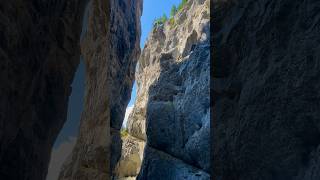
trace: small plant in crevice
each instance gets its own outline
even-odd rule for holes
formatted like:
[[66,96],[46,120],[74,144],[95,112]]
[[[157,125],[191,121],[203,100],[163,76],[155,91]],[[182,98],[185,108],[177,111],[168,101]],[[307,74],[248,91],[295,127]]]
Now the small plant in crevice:
[[170,17],[174,17],[176,15],[177,11],[178,11],[176,6],[174,4],[171,9],[170,16]]
[[182,1],[178,6],[177,11],[179,11],[183,9],[183,7],[187,4],[188,0],[182,0]]
[[122,138],[129,136],[128,135],[128,130],[125,128],[123,128],[120,130],[120,134]]
[[175,22],[174,16],[173,18],[172,16],[169,20],[170,27],[171,29],[176,27],[177,25]]
[[[170,13],[169,24],[171,28],[172,28],[176,27],[176,23],[175,22],[174,17],[179,11],[183,9],[186,4],[187,4],[188,0],[182,0],[180,4],[179,4],[177,8],[174,4],[172,7]],[[164,15],[160,17],[155,19],[153,23],[153,26],[154,28],[159,27],[164,25],[168,19],[167,15],[166,14],[162,14]]]
[[164,25],[168,18],[167,18],[166,14],[163,14],[163,16],[154,20],[153,25],[154,27],[158,27]]

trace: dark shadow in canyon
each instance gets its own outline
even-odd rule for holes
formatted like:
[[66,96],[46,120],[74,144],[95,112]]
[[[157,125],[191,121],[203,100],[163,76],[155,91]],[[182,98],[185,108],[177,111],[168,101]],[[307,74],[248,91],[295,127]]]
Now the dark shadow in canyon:
[[1,41],[0,46],[1,51],[0,56],[0,66],[2,70],[0,75],[0,79],[2,83],[0,90],[0,137],[1,141],[0,150],[0,179],[27,179],[40,180],[45,179],[47,173],[51,150],[55,140],[63,125],[66,119],[67,111],[68,98],[71,92],[70,86],[80,59],[79,44],[81,21],[86,1],[59,1],[55,2],[39,1],[1,1],[0,6],[0,11],[4,18],[0,22],[1,31],[0,32]]
[[[1,69],[0,74],[1,85],[0,92],[0,138],[1,142],[0,149],[0,179],[23,179],[42,180],[46,178],[50,156],[54,143],[66,120],[67,114],[69,97],[72,91],[70,87],[79,64],[80,54],[80,38],[83,16],[88,0],[36,1],[13,1],[0,1],[0,15],[4,14],[0,22],[0,65]],[[108,67],[113,67],[115,63],[120,71],[115,72],[110,79],[122,82],[112,84],[118,92],[111,92],[120,103],[114,103],[111,108],[106,102],[105,110],[107,115],[106,120],[111,116],[111,124],[107,123],[107,129],[111,126],[116,129],[115,133],[119,135],[126,105],[129,101],[132,72],[131,65],[136,62],[131,60],[138,52],[137,40],[140,34],[136,15],[140,15],[140,7],[132,8],[142,1],[100,1],[103,6],[110,2],[115,4],[113,9],[108,9],[101,14],[104,18],[94,17],[95,20],[108,23],[111,18],[110,27],[104,29],[98,28],[105,34],[111,35],[108,44],[113,43],[111,55],[105,58],[113,59],[116,54],[116,62]],[[97,11],[102,11],[104,7],[97,7]],[[118,15],[119,10],[124,12]],[[120,124],[119,129],[116,124]]]

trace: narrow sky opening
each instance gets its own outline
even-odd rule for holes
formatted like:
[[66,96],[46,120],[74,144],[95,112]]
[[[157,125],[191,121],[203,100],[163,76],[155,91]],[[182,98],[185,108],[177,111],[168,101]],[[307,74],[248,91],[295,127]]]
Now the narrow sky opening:
[[136,81],[135,81],[132,89],[130,102],[129,103],[126,109],[124,120],[122,126],[122,128],[126,128],[127,126],[127,122],[129,115],[131,112],[133,108],[136,98],[137,90],[137,86]]

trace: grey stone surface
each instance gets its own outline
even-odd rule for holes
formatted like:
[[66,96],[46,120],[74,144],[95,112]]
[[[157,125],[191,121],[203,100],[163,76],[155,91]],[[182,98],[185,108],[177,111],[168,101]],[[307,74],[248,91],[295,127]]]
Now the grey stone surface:
[[119,179],[130,178],[136,177],[140,170],[142,161],[143,159],[143,154],[145,143],[145,141],[135,138],[128,134],[124,137],[122,137],[123,142],[122,145],[121,159],[119,160],[117,165],[115,169],[115,179]]
[[50,158],[51,148],[56,138],[66,119],[67,111],[68,98],[71,92],[71,85],[74,74],[79,63],[80,55],[79,41],[81,26],[81,18],[85,1],[76,0],[48,1],[29,1],[9,0],[11,1],[0,1],[0,79],[1,83],[0,88],[0,179],[9,180],[24,179],[41,180],[45,179]]
[[[209,72],[210,46],[209,39],[210,35],[209,30],[209,0],[203,1],[190,0],[182,10],[178,12],[174,18],[175,24],[171,24],[167,22],[162,26],[154,27],[148,38],[147,42],[140,57],[136,74],[136,78],[138,89],[137,98],[132,112],[128,120],[129,134],[145,140],[146,139],[147,144],[141,169],[138,179],[209,179],[210,159],[210,130],[209,83]],[[189,169],[198,169],[206,175],[200,176]]]
[[317,164],[320,135],[319,87],[320,83],[319,73],[320,68],[319,63],[320,54],[319,19],[320,2],[316,0],[303,1],[275,0],[258,0],[220,1],[214,1],[213,14],[215,27],[213,31],[215,45],[214,49],[213,90],[213,116],[215,120],[213,132],[213,178],[224,180],[267,180],[272,179],[276,180],[289,179],[320,179],[319,174],[315,172],[318,168]]
[[[46,176],[52,146],[66,119],[68,99],[71,92],[71,83],[82,53],[84,57],[86,69],[86,86],[85,109],[82,114],[80,132],[76,147],[64,167],[61,178],[68,179],[108,179],[111,175],[110,170],[116,162],[110,163],[110,157],[117,161],[121,151],[110,152],[121,148],[121,141],[119,132],[126,106],[129,100],[134,76],[135,65],[140,51],[139,45],[140,35],[140,17],[142,9],[142,0],[114,0],[110,1],[92,0],[87,31],[80,38],[80,32],[82,28],[82,20],[87,0],[71,0],[47,1],[33,0],[27,1],[12,0],[0,2],[0,83],[0,179],[12,180],[19,179],[44,180]],[[111,138],[115,141],[117,146],[111,146]],[[81,39],[81,51],[80,47],[79,39]]]
[[170,68],[164,68],[160,75],[159,79],[151,86],[149,91],[150,95],[146,110],[147,144],[150,146],[178,157],[186,161],[195,166],[200,167],[208,171],[210,166],[210,162],[208,158],[210,155],[210,138],[209,83],[209,68],[210,52],[208,42],[204,42],[198,44],[188,58],[177,64],[169,64]]
[[100,179],[111,179],[112,173],[115,166],[120,157],[121,151],[121,146],[120,129],[124,116],[126,107],[129,101],[133,82],[136,62],[140,53],[140,19],[142,8],[142,1],[138,0],[114,0],[110,1],[98,0],[89,1],[88,26],[81,42],[81,48],[86,67],[86,83],[84,111],[82,114],[79,135],[74,149],[68,160],[63,166],[59,179],[63,180]]
[[202,170],[189,165],[178,159],[167,154],[149,147],[145,147],[145,154],[143,162],[144,165],[137,179],[144,180],[161,180],[165,179],[172,180],[184,180],[182,179],[191,180],[209,180],[211,176]]

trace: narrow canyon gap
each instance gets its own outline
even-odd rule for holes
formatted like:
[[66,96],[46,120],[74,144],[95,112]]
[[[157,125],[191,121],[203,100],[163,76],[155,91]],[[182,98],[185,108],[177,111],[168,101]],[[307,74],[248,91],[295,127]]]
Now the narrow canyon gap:
[[[1,144],[0,151],[0,179],[21,179],[44,180],[46,176],[52,147],[66,119],[68,100],[71,93],[71,84],[82,54],[85,68],[85,84],[84,107],[80,121],[79,134],[74,149],[62,166],[58,179],[63,180],[83,180],[88,179],[107,180],[121,169],[121,161],[123,157],[120,130],[130,96],[137,61],[140,57],[137,77],[138,96],[133,111],[129,117],[128,129],[130,136],[134,136],[145,143],[144,157],[139,166],[140,170],[134,172],[138,179],[181,179],[185,178],[202,179],[209,179],[208,167],[210,163],[209,153],[209,92],[208,88],[209,70],[209,0],[189,0],[173,18],[154,28],[143,52],[140,56],[140,19],[142,11],[142,0],[97,0],[25,1],[1,1],[0,12],[6,15],[1,23],[0,37],[5,40],[0,43],[1,68],[0,109],[0,132]],[[81,34],[83,16],[87,6],[87,27],[85,33]]]
[[139,59],[136,73],[137,91],[137,97],[134,106],[127,123],[128,133],[123,139],[121,158],[115,169],[116,179],[160,180],[165,179],[197,179],[206,180],[210,179],[209,169],[210,165],[210,118],[209,96],[210,30],[209,22],[210,12],[210,0],[187,0],[172,17],[163,20],[154,25],[148,37]]

